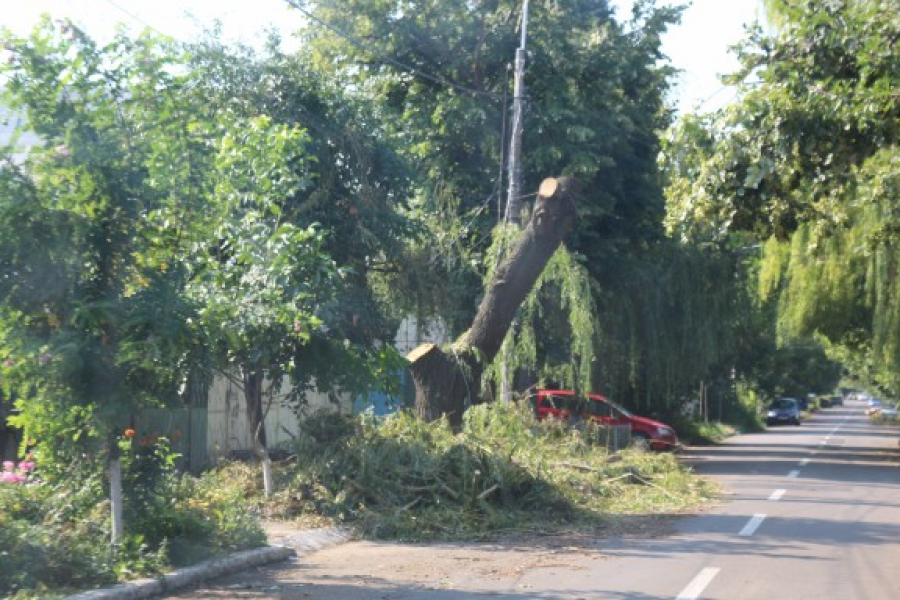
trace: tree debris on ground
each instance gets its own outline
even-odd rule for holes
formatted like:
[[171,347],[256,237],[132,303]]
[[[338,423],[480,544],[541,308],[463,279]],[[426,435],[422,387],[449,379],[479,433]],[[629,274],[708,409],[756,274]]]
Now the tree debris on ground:
[[[407,411],[381,418],[323,414],[306,421],[289,457],[275,466],[278,494],[264,501],[253,477],[244,477],[266,517],[281,519],[321,519],[353,527],[362,537],[413,540],[453,540],[486,538],[502,533],[549,533],[558,531],[601,530],[620,515],[680,514],[706,503],[716,492],[710,484],[691,473],[673,455],[632,448],[614,454],[606,447],[602,429],[591,427],[572,429],[559,422],[538,423],[527,408],[502,403],[476,406],[466,412],[462,430],[455,434],[445,419],[426,424]],[[253,467],[236,463],[223,468],[239,470]]]

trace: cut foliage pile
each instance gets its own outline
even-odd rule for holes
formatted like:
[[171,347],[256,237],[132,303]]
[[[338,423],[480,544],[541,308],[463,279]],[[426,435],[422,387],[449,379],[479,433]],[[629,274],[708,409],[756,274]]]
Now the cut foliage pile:
[[[679,464],[673,455],[648,452],[636,447],[613,455],[600,442],[603,433],[595,428],[570,429],[561,423],[537,423],[528,411],[509,404],[473,406],[466,414],[462,433],[454,434],[446,422],[427,424],[404,412],[381,419],[323,414],[306,421],[289,458],[277,467],[279,493],[261,507],[268,517],[282,519],[323,518],[354,527],[366,537],[401,539],[473,539],[503,532],[545,532],[572,529],[601,529],[613,515],[629,514],[674,514],[698,507],[714,494],[712,487]],[[260,478],[247,475],[228,478],[254,483]],[[224,469],[245,470],[247,465],[231,464]],[[246,490],[261,499],[261,489]]]

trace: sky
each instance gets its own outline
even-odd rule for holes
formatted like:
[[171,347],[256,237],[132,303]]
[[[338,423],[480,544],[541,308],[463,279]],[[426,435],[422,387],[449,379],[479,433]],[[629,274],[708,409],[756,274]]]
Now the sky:
[[0,0],[0,24],[19,32],[27,32],[43,13],[49,13],[55,18],[67,17],[85,28],[91,35],[100,39],[108,39],[120,23],[137,32],[149,27],[163,34],[186,41],[218,19],[222,22],[226,39],[252,42],[261,38],[260,32],[274,24],[289,31],[302,23],[300,12],[289,9],[286,0]]
[[[738,66],[737,60],[729,48],[745,37],[745,26],[753,23],[762,18],[762,0],[685,0],[674,4],[691,4],[683,14],[681,24],[672,28],[663,39],[663,51],[671,59],[673,66],[683,71],[678,80],[675,99],[681,114],[700,108],[705,112],[721,107],[734,97],[734,90],[723,88],[717,76],[734,72]],[[630,1],[620,0],[621,5],[630,5]]]
[[[43,12],[58,17],[69,17],[88,30],[92,36],[103,39],[112,35],[117,23],[123,23],[136,32],[148,26],[164,34],[187,41],[218,19],[222,22],[224,38],[252,43],[263,38],[261,32],[274,25],[286,32],[296,29],[304,21],[300,12],[289,8],[284,0],[0,0],[0,24],[22,33],[27,32]],[[659,4],[690,4],[683,17],[681,25],[673,28],[664,39],[664,51],[677,69],[682,69],[673,99],[681,113],[697,109],[712,110],[724,104],[733,97],[733,91],[723,88],[716,77],[734,70],[738,64],[728,48],[743,37],[744,25],[754,21],[760,13],[761,0],[659,0]],[[611,0],[622,11],[628,11],[633,0]],[[289,48],[289,32],[283,36]]]

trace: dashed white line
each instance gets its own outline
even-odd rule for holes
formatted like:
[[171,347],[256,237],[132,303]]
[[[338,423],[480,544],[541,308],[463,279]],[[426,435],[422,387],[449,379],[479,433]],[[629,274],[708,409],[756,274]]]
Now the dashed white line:
[[711,582],[720,571],[720,568],[708,567],[701,570],[683,591],[677,596],[676,600],[697,600]]
[[767,516],[764,514],[755,514],[739,533],[739,536],[746,537],[752,536]]
[[[701,570],[682,592],[677,596],[675,600],[697,600],[721,570],[720,568],[709,567]],[[766,518],[766,514],[755,514],[737,535],[744,537],[749,537],[753,535]],[[775,489],[769,497],[768,501],[779,501],[786,493],[786,489]],[[831,438],[840,428],[839,426],[834,428],[826,438],[818,444],[822,446],[827,445]],[[787,478],[798,478],[800,470],[792,470],[788,473]],[[809,458],[800,460],[799,467],[807,466],[810,462]],[[812,450],[811,455],[817,454],[817,450]]]

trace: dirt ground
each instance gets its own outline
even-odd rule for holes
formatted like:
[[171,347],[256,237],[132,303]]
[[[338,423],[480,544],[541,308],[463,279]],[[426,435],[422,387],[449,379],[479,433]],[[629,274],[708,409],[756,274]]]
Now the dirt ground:
[[[510,536],[489,542],[408,544],[351,540],[311,551],[299,550],[297,558],[221,578],[169,597],[190,600],[212,599],[303,600],[421,600],[426,599],[459,600],[475,595],[500,593],[525,598],[531,597],[522,576],[540,570],[587,569],[592,561],[605,560],[603,547],[610,539],[659,537],[672,533],[676,516],[626,518],[619,520],[599,535],[570,534],[549,536],[533,535]],[[270,522],[267,526],[271,545],[288,542],[299,533],[289,525]]]

